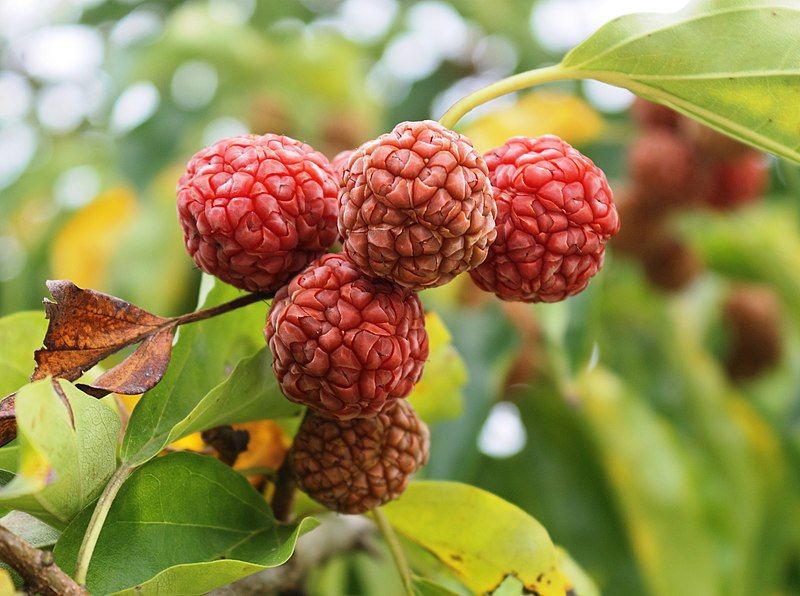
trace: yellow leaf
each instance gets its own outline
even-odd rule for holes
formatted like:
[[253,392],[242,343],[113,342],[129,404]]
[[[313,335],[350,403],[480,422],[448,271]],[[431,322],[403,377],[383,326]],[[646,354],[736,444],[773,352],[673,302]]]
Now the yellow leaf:
[[17,594],[17,592],[10,574],[6,569],[0,569],[0,596],[11,596]]
[[527,136],[534,137],[546,134],[555,134],[571,144],[578,145],[588,143],[598,138],[604,127],[604,121],[597,111],[579,97],[561,92],[537,92],[522,96],[514,105],[496,110],[481,117],[464,127],[463,133],[468,136],[479,151],[486,152],[501,145],[508,139],[515,136]]
[[264,468],[276,469],[280,466],[291,444],[291,439],[284,434],[280,426],[274,420],[263,420],[232,425],[234,429],[248,430],[250,437],[247,450],[238,456],[234,468],[240,470],[250,468]]
[[75,213],[57,233],[51,249],[51,266],[54,277],[58,279],[70,279],[81,287],[104,288],[108,275],[108,267],[112,256],[123,236],[122,234],[131,224],[137,209],[136,199],[133,193],[125,188],[119,187],[110,189],[102,193],[93,201]]
[[542,596],[565,596],[564,578],[558,567],[557,553],[545,528],[523,510],[486,491],[464,484],[450,482],[422,481],[411,484],[402,498],[383,507],[392,525],[404,536],[432,553],[445,565],[455,572],[459,579],[474,593],[493,592],[509,575],[518,578],[527,590]]

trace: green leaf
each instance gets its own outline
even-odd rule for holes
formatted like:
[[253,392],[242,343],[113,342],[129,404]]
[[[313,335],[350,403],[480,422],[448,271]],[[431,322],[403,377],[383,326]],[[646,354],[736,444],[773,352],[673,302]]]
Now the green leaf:
[[800,162],[800,63],[800,4],[795,0],[700,0],[673,14],[638,14],[625,16],[611,21],[565,56],[561,66],[582,78],[592,78],[629,89],[635,93],[668,106],[737,139],[796,162]]
[[35,365],[32,353],[41,346],[47,327],[47,322],[42,312],[36,311],[30,312],[21,312],[0,318],[0,368],[0,397],[15,391],[28,382]]
[[426,363],[422,377],[408,397],[419,416],[429,424],[445,419],[457,417],[462,413],[464,400],[463,389],[467,382],[468,375],[465,363],[452,343],[452,338],[442,319],[434,311],[426,314],[426,329],[429,340],[429,357]]
[[[308,517],[298,524],[285,525],[277,524],[266,501],[242,476],[214,458],[188,453],[173,453],[149,462],[134,472],[121,488],[100,533],[87,575],[87,586],[92,593],[105,594],[122,591],[133,594],[201,594],[255,572],[284,563],[291,556],[298,536],[316,527],[317,521]],[[74,571],[82,537],[92,511],[90,506],[65,530],[54,551],[57,563],[69,574]]]
[[[127,465],[139,465],[156,455],[169,441],[171,436],[179,437],[188,428],[200,429],[203,421],[210,421],[212,426],[216,424],[252,420],[256,409],[262,398],[274,397],[275,389],[270,369],[256,371],[259,361],[239,362],[264,347],[263,330],[267,311],[263,304],[257,303],[217,317],[182,327],[179,332],[172,354],[171,362],[163,379],[155,388],[145,394],[132,413],[122,445],[121,456]],[[208,277],[204,277],[205,295],[201,300],[199,308],[207,308],[237,298],[242,292]],[[237,396],[232,394],[231,389],[244,384],[258,392],[258,404],[247,399],[247,406],[228,418],[224,411]],[[236,366],[238,379],[231,379],[227,389],[220,385]],[[270,415],[265,406],[260,415],[254,418],[264,418]],[[268,403],[277,404],[277,400],[271,399]]]
[[240,361],[229,377],[204,396],[188,415],[169,429],[152,436],[141,454],[128,464],[138,465],[174,441],[193,433],[217,426],[263,419],[286,418],[299,415],[303,408],[286,399],[281,392],[271,368],[272,357],[268,348],[264,347],[255,354]]
[[416,596],[458,596],[458,593],[453,591],[446,587],[431,580],[417,576],[413,577],[413,585]]
[[60,536],[59,532],[50,526],[30,515],[20,511],[13,511],[0,518],[0,526],[2,526],[24,539],[33,546],[37,548],[45,548],[54,545]]
[[46,379],[23,387],[17,394],[16,404],[19,444],[18,473],[11,482],[0,490],[0,505],[29,513],[57,528],[62,528],[87,505],[97,497],[116,468],[116,446],[120,428],[120,420],[113,410],[98,400],[88,396],[66,381],[59,381],[58,385],[69,405],[69,410],[50,380]]
[[691,464],[672,428],[652,410],[649,405],[609,372],[597,368],[579,377],[576,389],[580,397],[586,419],[591,428],[625,521],[627,530],[652,594],[719,594],[719,579],[713,549]]
[[533,518],[517,507],[483,490],[464,484],[449,482],[422,481],[411,484],[402,498],[383,507],[392,525],[404,536],[429,551],[456,574],[459,580],[476,593],[492,592],[510,575],[517,577],[527,589],[543,596],[564,594],[563,578],[558,570],[555,549],[546,530]]

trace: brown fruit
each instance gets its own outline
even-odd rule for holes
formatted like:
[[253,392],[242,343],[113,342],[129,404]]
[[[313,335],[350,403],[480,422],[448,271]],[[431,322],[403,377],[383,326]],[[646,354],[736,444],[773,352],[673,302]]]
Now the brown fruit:
[[663,129],[656,129],[647,132],[633,142],[629,152],[629,170],[632,181],[642,196],[647,199],[655,210],[669,210],[693,202],[698,195],[699,165],[691,145],[674,133]]
[[724,317],[730,331],[731,344],[725,367],[732,379],[741,380],[753,378],[772,367],[780,360],[783,350],[781,329],[783,324],[780,300],[770,288],[751,285],[736,287],[727,298],[724,308]]
[[706,159],[727,159],[740,156],[751,150],[748,146],[716,131],[690,118],[682,117],[679,126],[681,134],[694,145],[698,152]]
[[411,406],[405,401],[399,401],[390,409],[374,417],[342,421],[328,419],[313,413],[307,416],[295,437],[292,455],[292,465],[299,487],[311,497],[328,508],[341,513],[356,514],[368,511],[400,496],[414,473],[428,462],[429,433],[426,425],[419,419]]
[[702,271],[702,262],[690,247],[678,238],[668,235],[658,239],[642,257],[642,262],[647,278],[654,286],[669,292],[679,291],[687,287]]
[[366,274],[391,280],[405,288],[422,289],[446,284],[458,274],[478,266],[486,257],[489,246],[494,239],[496,207],[489,182],[486,164],[467,138],[432,121],[399,123],[392,131],[359,147],[352,156],[345,170],[339,195],[340,211],[338,223],[344,252],[353,263]]
[[681,118],[680,114],[665,106],[651,102],[637,96],[631,108],[631,114],[634,121],[644,128],[664,128],[670,130],[676,129]]

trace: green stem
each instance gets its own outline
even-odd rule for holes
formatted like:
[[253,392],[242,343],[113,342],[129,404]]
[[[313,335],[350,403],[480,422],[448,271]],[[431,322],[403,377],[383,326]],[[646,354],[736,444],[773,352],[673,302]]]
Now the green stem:
[[457,102],[445,113],[439,121],[445,128],[453,128],[461,118],[473,109],[489,101],[504,95],[545,83],[563,80],[587,78],[587,73],[581,71],[566,69],[560,64],[528,71],[511,76],[482,88],[468,95]]
[[396,535],[387,517],[380,508],[375,508],[372,512],[375,521],[386,541],[401,578],[404,589],[407,596],[414,596],[412,573],[405,556],[404,552]]
[[78,554],[75,579],[78,584],[85,585],[90,562],[102,528],[115,498],[123,484],[134,468],[123,464],[117,470],[109,481],[98,500],[84,535]]

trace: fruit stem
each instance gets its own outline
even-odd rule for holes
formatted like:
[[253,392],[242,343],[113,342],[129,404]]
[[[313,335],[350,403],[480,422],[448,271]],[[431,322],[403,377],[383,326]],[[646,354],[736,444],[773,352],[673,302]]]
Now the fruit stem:
[[587,78],[581,71],[565,69],[560,63],[552,66],[531,70],[511,76],[486,86],[464,97],[451,106],[439,121],[441,125],[447,128],[453,128],[463,116],[473,109],[487,102],[507,94],[545,83],[570,79]]
[[379,508],[374,508],[372,512],[373,517],[385,540],[389,548],[394,561],[400,575],[406,596],[414,596],[412,573],[399,540],[384,512]]
[[176,326],[199,321],[215,317],[262,300],[268,300],[274,297],[274,293],[270,292],[258,292],[245,295],[231,301],[210,308],[189,313],[170,319],[169,324]]
[[104,524],[114,500],[120,489],[134,468],[123,464],[114,473],[100,496],[90,519],[78,553],[75,576],[77,584],[85,585],[90,562]]

